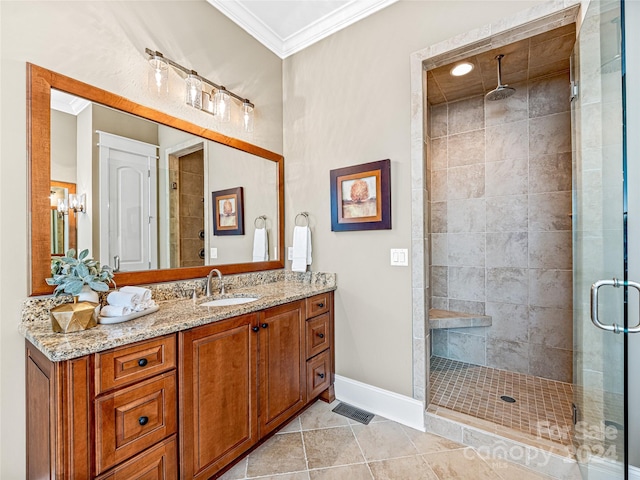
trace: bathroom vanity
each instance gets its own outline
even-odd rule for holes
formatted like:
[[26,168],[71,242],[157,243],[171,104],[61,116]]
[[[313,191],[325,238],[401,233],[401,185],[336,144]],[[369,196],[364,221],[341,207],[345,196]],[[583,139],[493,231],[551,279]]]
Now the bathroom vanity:
[[119,325],[106,325],[69,335],[53,334],[47,321],[24,322],[21,329],[26,339],[27,413],[27,478],[166,479],[214,478],[280,428],[317,398],[333,401],[334,349],[333,283],[309,283],[282,280],[233,290],[233,294],[258,296],[258,301],[227,307],[202,307],[203,300],[180,299],[162,302],[158,313]]

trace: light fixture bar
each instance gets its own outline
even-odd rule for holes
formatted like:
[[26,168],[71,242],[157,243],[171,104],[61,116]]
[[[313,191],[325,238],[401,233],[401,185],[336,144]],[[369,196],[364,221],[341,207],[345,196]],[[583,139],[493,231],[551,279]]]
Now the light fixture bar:
[[182,72],[186,75],[190,75],[196,77],[202,81],[202,82],[219,91],[224,91],[231,96],[244,104],[249,104],[252,108],[256,108],[247,98],[242,97],[220,85],[219,85],[200,75],[196,71],[189,69],[166,57],[160,52],[151,50],[145,47],[145,52],[150,58],[155,57],[161,57],[170,65],[174,68]]

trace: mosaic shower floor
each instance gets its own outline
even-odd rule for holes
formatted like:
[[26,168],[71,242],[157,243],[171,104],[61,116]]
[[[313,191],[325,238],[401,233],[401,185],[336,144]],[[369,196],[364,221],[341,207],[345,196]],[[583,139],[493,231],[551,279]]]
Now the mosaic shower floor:
[[[438,357],[432,357],[430,377],[430,405],[435,405],[541,438],[565,445],[571,444],[573,386],[567,383],[545,379],[529,375],[490,368]],[[501,399],[501,395],[510,397],[516,401],[511,403]]]

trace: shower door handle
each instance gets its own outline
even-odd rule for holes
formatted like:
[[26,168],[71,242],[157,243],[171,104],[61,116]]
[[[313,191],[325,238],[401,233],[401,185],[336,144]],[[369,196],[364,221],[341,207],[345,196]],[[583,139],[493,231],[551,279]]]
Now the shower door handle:
[[615,333],[640,333],[640,323],[633,327],[625,329],[624,326],[617,325],[616,323],[610,324],[603,324],[599,319],[598,308],[599,304],[598,299],[598,290],[603,286],[613,286],[614,288],[625,287],[634,287],[640,294],[640,284],[632,281],[621,281],[614,277],[612,280],[600,280],[594,283],[591,287],[591,319],[593,324],[600,329],[607,331],[611,331]]

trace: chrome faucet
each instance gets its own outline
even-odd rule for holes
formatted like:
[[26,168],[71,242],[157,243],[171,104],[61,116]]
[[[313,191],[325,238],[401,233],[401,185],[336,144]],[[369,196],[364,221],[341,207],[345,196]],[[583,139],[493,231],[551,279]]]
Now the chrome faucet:
[[219,292],[221,295],[225,295],[225,288],[222,273],[217,269],[212,269],[209,273],[207,278],[206,289],[206,296],[212,296],[211,285],[211,281],[214,273],[218,275]]

